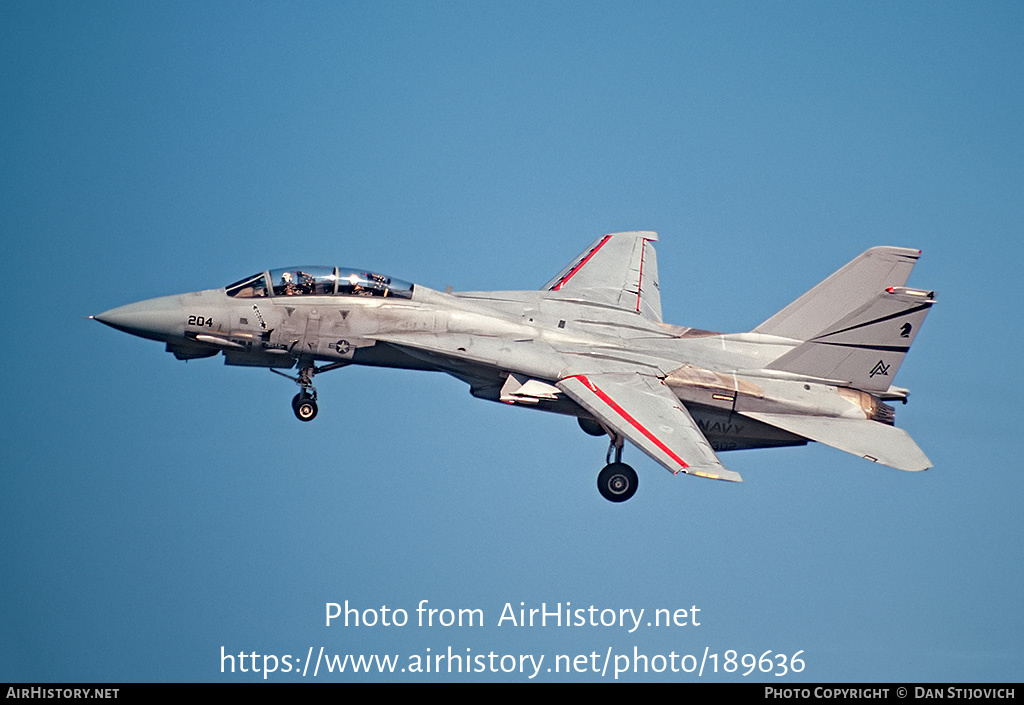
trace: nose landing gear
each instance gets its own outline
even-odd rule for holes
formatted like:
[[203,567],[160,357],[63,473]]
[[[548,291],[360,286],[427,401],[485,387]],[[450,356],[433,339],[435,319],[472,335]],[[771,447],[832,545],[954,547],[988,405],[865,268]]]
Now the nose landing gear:
[[312,383],[312,378],[317,374],[345,366],[350,363],[344,362],[334,363],[319,367],[314,366],[311,360],[299,360],[299,373],[297,377],[292,376],[271,368],[272,372],[290,379],[300,386],[301,390],[292,400],[293,411],[298,419],[305,422],[312,421],[318,413],[317,398],[317,393]]
[[311,395],[304,390],[295,396],[292,401],[292,407],[295,414],[298,419],[304,421],[310,421],[317,415],[318,411],[315,395],[315,389]]

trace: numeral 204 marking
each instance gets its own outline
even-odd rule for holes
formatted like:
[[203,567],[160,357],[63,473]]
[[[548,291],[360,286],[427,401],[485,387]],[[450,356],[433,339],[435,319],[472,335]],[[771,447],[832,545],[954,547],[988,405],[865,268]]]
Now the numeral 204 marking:
[[188,325],[211,327],[212,329],[214,319],[202,316],[190,315],[188,318]]

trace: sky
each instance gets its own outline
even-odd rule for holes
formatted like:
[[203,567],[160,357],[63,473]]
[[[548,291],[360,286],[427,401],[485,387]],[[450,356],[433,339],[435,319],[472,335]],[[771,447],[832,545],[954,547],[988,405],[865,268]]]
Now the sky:
[[[0,682],[572,681],[960,683],[1018,681],[1024,676],[1021,387],[1020,236],[1024,213],[1024,5],[1012,2],[449,2],[3,2],[0,8],[0,226],[7,287],[0,416]],[[156,344],[96,324],[85,317],[141,299],[226,285],[258,270],[304,264],[368,268],[439,290],[536,289],[601,234],[655,229],[665,321],[725,332],[748,331],[859,253],[877,244],[923,249],[908,285],[936,291],[938,300],[895,382],[913,391],[896,416],[935,464],[927,473],[902,473],[820,445],[722,454],[742,485],[671,475],[632,446],[624,454],[641,478],[635,498],[613,506],[595,489],[607,442],[583,434],[572,419],[476,400],[459,380],[437,374],[352,367],[319,376],[320,416],[304,425],[290,411],[295,385],[262,369],[225,368],[217,358],[180,363]],[[581,610],[583,624],[518,624],[518,609]],[[394,656],[395,672],[355,672],[345,656]],[[466,623],[421,625],[419,607]],[[330,605],[348,603],[353,620],[326,620]],[[680,619],[655,625],[656,609]]]

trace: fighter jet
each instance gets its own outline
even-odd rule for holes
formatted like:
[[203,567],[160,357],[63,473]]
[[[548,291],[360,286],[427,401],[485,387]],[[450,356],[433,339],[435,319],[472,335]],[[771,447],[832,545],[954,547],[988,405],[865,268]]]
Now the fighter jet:
[[605,464],[598,477],[599,492],[612,503],[628,500],[638,489],[638,474],[621,459],[626,439],[671,472],[739,483],[741,475],[724,467],[715,452],[821,443],[903,471],[921,471],[932,464],[906,432],[894,426],[895,410],[885,401],[907,401],[909,391],[891,384],[936,297],[932,291],[905,287],[920,250],[895,247],[870,248],[750,332],[724,334],[663,323],[653,232],[621,232],[601,236],[538,291],[442,292],[356,267],[304,266],[260,271],[221,288],[151,299],[109,310],[92,318],[116,329],[161,343],[180,361],[223,354],[226,365],[266,367],[300,386],[291,404],[297,419],[311,422],[319,411],[314,376],[352,364],[442,372],[465,382],[474,397],[576,417],[583,432],[610,439]]

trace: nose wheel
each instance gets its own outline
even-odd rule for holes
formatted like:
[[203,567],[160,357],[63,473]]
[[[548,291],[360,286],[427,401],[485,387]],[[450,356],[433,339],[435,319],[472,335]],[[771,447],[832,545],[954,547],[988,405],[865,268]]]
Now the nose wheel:
[[318,409],[315,397],[305,392],[301,392],[293,398],[292,403],[293,410],[297,418],[302,421],[310,421],[314,419],[318,413]]
[[271,368],[271,372],[290,379],[300,386],[301,391],[293,397],[292,402],[293,411],[297,419],[305,422],[312,421],[318,414],[317,394],[312,382],[314,375],[342,367],[347,365],[347,362],[331,364],[319,367],[314,366],[311,360],[305,360],[300,358],[298,376],[293,377]]

